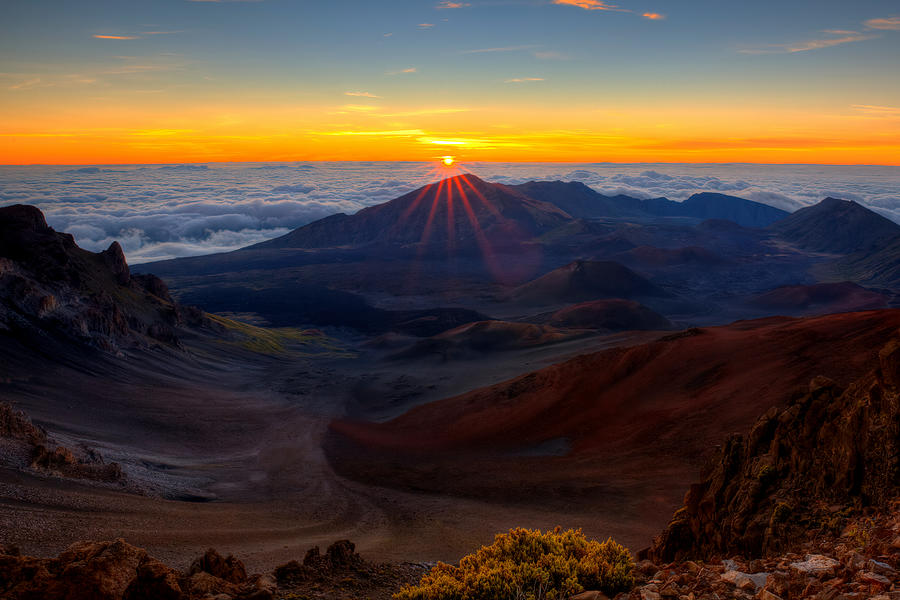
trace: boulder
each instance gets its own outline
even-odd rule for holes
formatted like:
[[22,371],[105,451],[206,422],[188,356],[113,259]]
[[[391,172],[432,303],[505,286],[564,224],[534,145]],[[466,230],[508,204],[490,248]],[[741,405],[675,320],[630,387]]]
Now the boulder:
[[821,555],[807,555],[804,561],[791,563],[790,568],[794,571],[813,577],[821,577],[834,574],[835,570],[840,566],[840,562],[832,558]]
[[247,581],[247,574],[243,563],[232,555],[228,555],[227,558],[222,556],[215,550],[210,547],[205,554],[194,560],[189,569],[189,575],[201,572],[207,573],[231,583],[239,584]]

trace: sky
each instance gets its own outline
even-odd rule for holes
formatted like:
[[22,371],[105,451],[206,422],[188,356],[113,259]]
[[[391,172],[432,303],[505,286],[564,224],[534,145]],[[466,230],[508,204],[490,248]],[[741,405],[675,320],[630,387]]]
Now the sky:
[[895,0],[813,0],[726,2],[719,0],[398,0],[394,1],[238,0],[73,1],[4,0],[0,28],[0,164],[130,164],[235,161],[429,161],[448,154],[464,161],[900,164],[900,4]]

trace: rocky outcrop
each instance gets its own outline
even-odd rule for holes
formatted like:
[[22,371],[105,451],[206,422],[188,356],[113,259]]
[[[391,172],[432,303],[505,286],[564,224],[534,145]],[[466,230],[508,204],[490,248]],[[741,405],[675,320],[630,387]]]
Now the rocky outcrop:
[[812,535],[841,527],[846,517],[862,510],[885,508],[900,492],[900,341],[893,339],[880,351],[878,367],[844,389],[825,377],[814,378],[807,392],[791,400],[786,407],[769,409],[746,436],[734,435],[727,440],[717,463],[705,481],[691,486],[682,508],[677,511],[668,527],[655,541],[648,555],[658,561],[731,555],[763,556],[792,548]]
[[279,566],[275,570],[275,575],[279,582],[299,581],[320,579],[335,574],[352,570],[358,569],[364,565],[364,561],[355,551],[355,545],[348,540],[340,540],[328,547],[324,555],[320,551],[318,547],[311,548],[306,554],[302,563],[294,560]]
[[244,583],[247,579],[247,574],[242,562],[231,555],[224,557],[219,554],[215,549],[209,548],[205,554],[195,560],[192,564],[189,570],[190,575],[203,572],[235,584]]
[[48,436],[46,432],[33,424],[24,412],[15,410],[7,403],[0,403],[0,464],[52,476],[112,483],[124,483],[125,477],[120,465],[114,462],[107,463],[97,451],[87,447],[73,450],[58,444]]
[[[215,597],[220,600],[272,600],[276,586],[271,576],[258,575],[248,578],[241,563],[232,557],[223,560],[230,570],[227,574],[244,573],[240,581],[232,581],[202,570],[182,574],[149,556],[147,552],[120,539],[112,542],[79,542],[74,544],[56,558],[44,559],[20,555],[15,549],[5,549],[6,554],[0,554],[0,596],[10,600],[160,600],[183,600]],[[210,553],[221,559],[212,549],[196,561],[209,566]]]
[[[365,592],[363,596],[377,600],[386,600],[404,584],[409,583],[424,572],[424,565],[378,565],[366,562],[357,554],[351,541],[341,541],[331,545],[323,556],[316,547],[309,551],[302,565],[294,561],[276,569],[278,580],[271,574],[247,574],[243,563],[232,556],[224,557],[212,548],[195,560],[187,572],[180,572],[151,557],[146,551],[120,540],[76,542],[56,558],[39,558],[21,555],[17,548],[0,545],[0,598],[7,600],[272,600],[276,597],[295,598],[323,598],[350,597],[353,592]],[[301,578],[290,576],[294,565],[298,565],[305,575]]]
[[48,226],[40,210],[32,206],[16,205],[0,208],[0,334],[10,335],[27,344],[46,338],[71,338],[106,351],[117,353],[129,347],[161,344],[179,346],[177,331],[181,325],[210,325],[199,312],[174,304],[165,283],[153,275],[132,276],[121,247],[114,241],[106,251],[94,253],[79,248],[71,235],[57,232]]
[[772,600],[890,600],[900,595],[900,502],[894,501],[885,508],[867,511],[864,515],[842,519],[843,527],[838,533],[809,531],[795,552],[773,555],[763,558],[732,558],[707,562],[686,560],[666,564],[645,560],[638,563],[635,578],[638,584],[628,595],[628,600],[637,600],[670,598]]

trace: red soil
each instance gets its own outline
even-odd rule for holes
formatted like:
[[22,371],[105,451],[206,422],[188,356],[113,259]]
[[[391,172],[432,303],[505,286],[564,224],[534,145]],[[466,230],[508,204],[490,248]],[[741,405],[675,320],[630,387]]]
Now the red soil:
[[767,409],[782,402],[816,375],[825,375],[845,385],[871,367],[881,345],[900,328],[900,310],[884,310],[800,319],[770,318],[675,334],[648,344],[585,355],[500,384],[416,408],[392,421],[381,423],[338,421],[331,424],[332,431],[358,445],[395,454],[446,454],[486,449],[511,450],[565,437],[572,443],[571,457],[597,453],[622,459],[629,455],[642,461],[701,455],[731,431],[744,431]]

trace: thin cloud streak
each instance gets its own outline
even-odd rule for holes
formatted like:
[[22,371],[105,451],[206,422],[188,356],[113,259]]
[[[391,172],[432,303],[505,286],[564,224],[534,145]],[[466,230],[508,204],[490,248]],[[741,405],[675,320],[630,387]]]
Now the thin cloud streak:
[[9,90],[19,91],[29,89],[35,87],[41,83],[41,78],[32,78],[12,85],[7,88]]
[[512,52],[532,49],[539,46],[532,44],[522,45],[499,47],[483,48],[459,51],[460,54],[496,53],[497,52]]
[[424,109],[402,112],[388,113],[380,114],[377,116],[386,117],[401,117],[420,116],[442,114],[451,114],[464,112],[468,112],[472,109],[466,108],[457,108],[451,107],[449,108],[442,108]]
[[358,97],[375,98],[380,98],[382,97],[368,92],[360,91],[348,91],[343,93],[348,96]]
[[97,39],[120,40],[130,40],[141,39],[137,36],[124,36],[110,35],[96,34],[92,37]]
[[741,54],[767,54],[798,53],[827,48],[850,43],[871,40],[881,36],[870,34],[856,34],[840,37],[819,39],[791,44],[776,44],[758,48],[750,48],[738,50]]
[[651,12],[644,12],[641,16],[649,20],[665,20],[666,16],[659,13]]
[[504,83],[519,83],[536,82],[545,81],[545,78],[529,77],[523,78],[513,78],[505,80]]
[[612,11],[615,12],[632,12],[631,10],[622,8],[618,6],[609,4],[601,0],[553,0],[553,3],[559,5],[568,5],[573,6],[587,10]]
[[349,130],[330,132],[317,132],[318,135],[341,136],[373,136],[396,137],[408,137],[425,135],[424,131],[420,129],[408,129],[406,130],[393,130],[371,131],[359,131]]
[[855,104],[850,106],[853,110],[874,116],[891,117],[896,117],[900,116],[900,107],[896,107],[875,105],[867,105]]
[[883,30],[896,30],[900,31],[900,17],[889,17],[887,18],[879,18],[867,20],[865,24],[868,28]]

